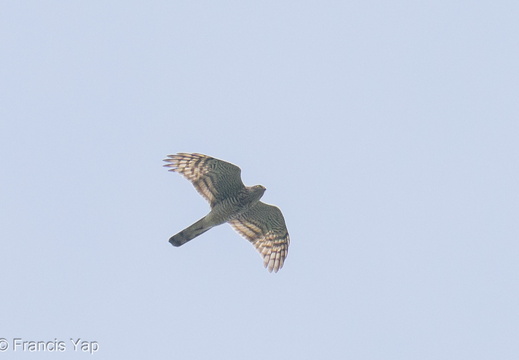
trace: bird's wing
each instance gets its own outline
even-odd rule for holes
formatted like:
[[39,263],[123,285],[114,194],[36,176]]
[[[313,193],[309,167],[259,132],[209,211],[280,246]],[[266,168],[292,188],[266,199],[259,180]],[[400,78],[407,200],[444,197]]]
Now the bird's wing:
[[212,206],[219,201],[227,198],[245,187],[241,179],[241,170],[238,166],[206,155],[195,153],[179,153],[175,155],[169,155],[164,161],[169,163],[163,166],[171,168],[168,171],[178,172],[191,181],[196,189]]
[[281,269],[287,256],[290,240],[282,212],[275,206],[269,205],[259,201],[258,203],[245,212],[229,222],[234,229],[253,244],[263,258],[264,265],[271,272],[276,272]]

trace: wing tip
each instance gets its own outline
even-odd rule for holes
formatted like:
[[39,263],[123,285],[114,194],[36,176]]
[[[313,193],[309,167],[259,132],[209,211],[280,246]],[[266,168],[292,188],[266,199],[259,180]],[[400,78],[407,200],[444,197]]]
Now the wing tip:
[[264,261],[264,266],[271,274],[272,272],[276,273],[281,269],[283,268],[284,262],[284,258],[281,253],[274,253],[269,256],[265,256]]

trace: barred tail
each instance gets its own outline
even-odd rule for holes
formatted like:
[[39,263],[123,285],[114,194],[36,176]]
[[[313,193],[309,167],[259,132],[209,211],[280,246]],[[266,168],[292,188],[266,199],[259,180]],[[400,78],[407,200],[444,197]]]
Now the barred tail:
[[212,226],[208,226],[204,223],[205,217],[204,217],[185,229],[170,238],[169,241],[172,245],[178,247],[182,245],[200,235],[212,228]]

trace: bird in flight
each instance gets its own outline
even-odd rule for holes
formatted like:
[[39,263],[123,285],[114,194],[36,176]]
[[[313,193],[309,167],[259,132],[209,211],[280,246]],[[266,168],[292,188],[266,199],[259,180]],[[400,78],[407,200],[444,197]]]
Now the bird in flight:
[[282,212],[275,206],[266,204],[259,201],[266,189],[261,184],[246,188],[241,179],[241,169],[235,165],[206,155],[195,153],[179,153],[175,155],[170,155],[164,160],[170,171],[180,173],[191,182],[199,193],[209,202],[211,210],[208,214],[190,226],[170,238],[169,242],[174,246],[178,247],[207,231],[213,227],[227,222],[241,235],[252,243],[262,256],[265,267],[271,272],[276,272],[281,269],[287,256],[290,240]]

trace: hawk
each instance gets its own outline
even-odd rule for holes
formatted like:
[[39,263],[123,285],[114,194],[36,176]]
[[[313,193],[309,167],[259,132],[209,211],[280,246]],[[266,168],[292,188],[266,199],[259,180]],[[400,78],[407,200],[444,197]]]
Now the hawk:
[[227,222],[241,235],[252,243],[259,252],[263,258],[264,266],[271,272],[276,272],[281,269],[287,256],[290,240],[282,212],[275,206],[266,204],[259,201],[266,189],[261,184],[246,188],[241,179],[241,169],[235,165],[206,155],[195,153],[179,153],[175,155],[169,155],[164,161],[168,163],[164,167],[170,167],[169,171],[180,173],[191,182],[199,193],[209,202],[211,210],[207,215],[169,239],[170,244],[177,247],[182,245],[207,231],[213,227]]

